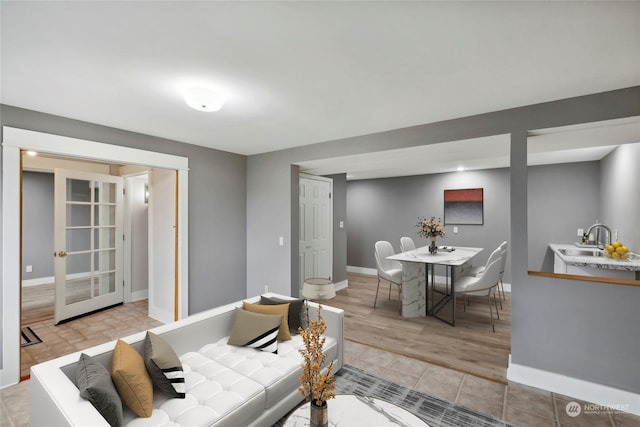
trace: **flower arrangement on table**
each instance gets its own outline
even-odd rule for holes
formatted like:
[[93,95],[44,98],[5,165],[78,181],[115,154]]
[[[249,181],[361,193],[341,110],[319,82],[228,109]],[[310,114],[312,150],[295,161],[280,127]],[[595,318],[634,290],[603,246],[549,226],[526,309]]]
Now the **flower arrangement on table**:
[[[306,399],[307,395],[311,403],[311,423],[321,425],[325,424],[322,419],[313,420],[314,418],[321,417],[326,417],[326,402],[335,397],[335,378],[332,373],[333,367],[333,360],[328,364],[326,372],[322,374],[322,367],[328,355],[323,351],[326,339],[323,334],[326,329],[326,322],[321,316],[321,306],[318,306],[318,320],[309,319],[307,306],[307,316],[308,322],[305,328],[300,327],[298,330],[303,339],[304,347],[298,349],[304,360],[302,366],[304,371],[300,376],[301,386],[298,390]],[[319,409],[324,409],[324,415],[314,414]]]
[[418,218],[418,221],[416,225],[419,229],[417,234],[423,237],[431,239],[431,244],[429,247],[429,253],[433,254],[437,253],[437,247],[435,243],[436,237],[440,236],[441,237],[445,237],[445,231],[444,226],[441,222],[440,218],[430,217],[428,220],[425,216],[424,218]]

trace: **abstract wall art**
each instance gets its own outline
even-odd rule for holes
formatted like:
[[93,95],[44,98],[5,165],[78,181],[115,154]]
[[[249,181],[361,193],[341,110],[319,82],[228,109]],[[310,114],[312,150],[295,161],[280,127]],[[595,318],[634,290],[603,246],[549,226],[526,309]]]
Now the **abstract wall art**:
[[445,224],[478,225],[483,225],[483,188],[473,188],[469,189],[460,189],[444,190],[444,220]]

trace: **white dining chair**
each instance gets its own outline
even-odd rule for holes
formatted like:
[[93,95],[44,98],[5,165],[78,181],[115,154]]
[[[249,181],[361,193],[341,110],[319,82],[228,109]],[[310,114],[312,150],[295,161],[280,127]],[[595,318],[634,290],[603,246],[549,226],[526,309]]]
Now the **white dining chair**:
[[[499,292],[501,292],[502,299],[506,301],[506,299],[503,282],[503,278],[506,267],[506,263],[508,254],[508,250],[507,243],[505,240],[502,245],[503,249],[502,253],[501,264],[499,275]],[[501,307],[502,309],[502,305],[501,303]]]
[[[493,319],[493,305],[495,302],[495,291],[498,285],[501,258],[496,258],[477,276],[465,276],[457,280],[454,285],[456,295],[461,294],[468,296],[486,296],[490,310],[491,326],[495,334],[495,327]],[[466,312],[466,303],[464,305]],[[492,304],[492,297],[494,300]],[[497,314],[497,305],[496,312]]]
[[410,237],[401,237],[400,242],[400,244],[401,252],[405,252],[409,251],[414,250],[416,249],[415,244],[412,238]]
[[500,278],[499,283],[498,293],[500,297],[500,307],[502,310],[502,300],[504,300],[504,291],[502,286],[501,279],[504,274],[506,264],[507,248],[507,241],[503,241],[492,253],[486,263],[482,266],[477,266],[470,269],[467,274],[471,276],[477,276],[482,273],[487,266],[494,260],[500,258],[501,260],[501,274]]
[[402,265],[399,261],[389,260],[386,258],[395,254],[393,247],[389,241],[379,241],[375,243],[375,256],[378,280],[378,282],[374,304],[374,308],[376,307],[379,288],[381,279],[389,282],[389,300],[391,293],[391,288],[392,284],[398,286],[398,294],[400,302],[400,307],[399,311],[401,314],[402,308],[401,294],[402,282]]

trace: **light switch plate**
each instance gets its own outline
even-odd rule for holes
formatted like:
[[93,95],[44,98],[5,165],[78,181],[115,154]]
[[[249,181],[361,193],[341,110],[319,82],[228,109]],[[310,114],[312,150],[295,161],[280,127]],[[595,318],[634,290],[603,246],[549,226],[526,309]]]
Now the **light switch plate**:
[[453,228],[453,233],[456,234],[458,233],[458,228],[459,227],[455,226]]
[[339,227],[342,228],[344,228],[344,221],[340,221],[339,223]]
[[285,237],[281,236],[279,238],[279,246],[284,246],[284,238]]
[[584,233],[584,229],[580,228],[578,228],[577,231],[577,236],[582,237]]

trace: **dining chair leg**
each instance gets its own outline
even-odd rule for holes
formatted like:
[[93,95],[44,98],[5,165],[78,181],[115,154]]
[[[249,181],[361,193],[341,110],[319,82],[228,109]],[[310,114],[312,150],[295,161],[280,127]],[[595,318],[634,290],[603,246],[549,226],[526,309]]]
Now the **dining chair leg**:
[[463,308],[463,312],[466,312],[466,307],[468,304],[468,295],[465,294],[464,297]]
[[494,292],[493,299],[496,310],[497,317],[498,321],[500,319],[499,315],[498,304],[497,300],[501,300],[500,299],[499,295],[497,299],[496,300],[496,295]]
[[380,284],[380,279],[378,276],[378,283],[377,287],[376,294],[374,302],[374,308],[376,308],[377,300],[378,293]]
[[502,278],[500,278],[500,287],[502,294],[502,298],[505,302],[506,300],[506,298],[504,289],[503,282]]
[[492,330],[493,328],[493,333],[495,333],[495,328],[493,318],[493,313],[491,301],[491,296],[489,295],[487,295],[490,311],[490,315]]
[[497,287],[498,293],[498,299],[500,303],[500,309],[503,309],[502,303],[504,291],[500,289],[502,288],[502,283],[501,279],[498,283]]
[[402,300],[401,293],[402,287],[400,284],[398,288],[399,306],[399,314],[402,315]]

